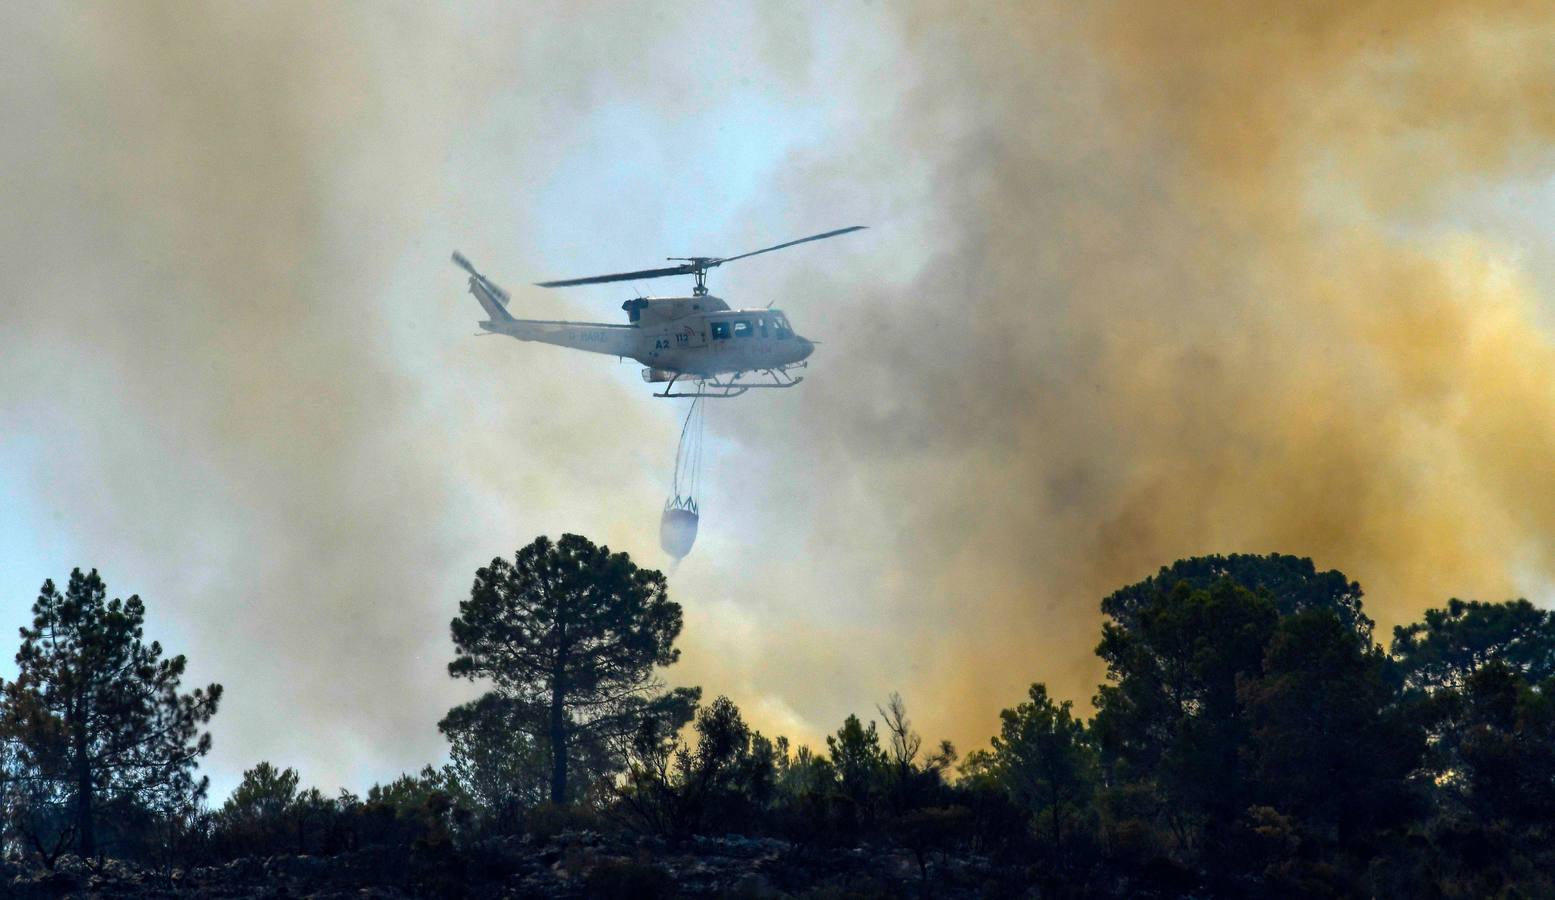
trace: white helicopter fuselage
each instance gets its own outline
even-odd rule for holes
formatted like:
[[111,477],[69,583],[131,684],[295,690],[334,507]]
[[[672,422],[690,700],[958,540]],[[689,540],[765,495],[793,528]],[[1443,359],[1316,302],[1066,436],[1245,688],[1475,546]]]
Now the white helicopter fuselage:
[[638,298],[622,304],[631,322],[623,324],[521,319],[508,316],[504,299],[491,295],[478,280],[472,279],[471,289],[491,317],[479,325],[487,332],[574,349],[633,359],[645,365],[644,380],[663,383],[681,375],[697,379],[757,371],[782,370],[803,362],[813,351],[814,343],[795,334],[780,309],[730,309],[722,299],[711,295],[663,298]]
[[[485,277],[457,250],[451,260],[468,274],[470,290],[489,317],[479,324],[486,332],[641,361],[644,381],[666,383],[659,397],[735,397],[754,389],[789,389],[804,380],[789,370],[804,365],[815,343],[795,334],[781,311],[768,308],[732,310],[721,298],[710,295],[705,283],[708,271],[730,262],[863,230],[867,226],[853,225],[726,257],[666,257],[677,265],[601,275],[537,282],[536,287],[554,288],[689,275],[696,279],[691,297],[635,298],[621,305],[628,314],[629,324],[517,319],[507,310],[510,294]],[[693,391],[673,392],[678,380],[697,383]]]

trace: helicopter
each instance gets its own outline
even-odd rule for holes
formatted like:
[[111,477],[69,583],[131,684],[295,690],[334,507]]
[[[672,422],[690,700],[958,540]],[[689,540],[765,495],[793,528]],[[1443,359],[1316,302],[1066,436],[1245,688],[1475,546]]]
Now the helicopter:
[[722,299],[709,293],[706,283],[707,271],[732,261],[861,230],[867,226],[851,226],[728,257],[667,257],[680,265],[621,273],[539,282],[535,286],[551,288],[686,275],[695,277],[691,296],[636,297],[621,304],[629,322],[625,324],[519,319],[509,313],[510,294],[476,270],[467,258],[455,250],[451,260],[469,274],[469,289],[489,317],[478,324],[486,334],[507,334],[518,339],[634,359],[643,365],[643,381],[664,386],[656,397],[728,398],[756,389],[789,389],[804,380],[792,371],[805,366],[817,343],[796,334],[783,311],[771,308],[733,309]]

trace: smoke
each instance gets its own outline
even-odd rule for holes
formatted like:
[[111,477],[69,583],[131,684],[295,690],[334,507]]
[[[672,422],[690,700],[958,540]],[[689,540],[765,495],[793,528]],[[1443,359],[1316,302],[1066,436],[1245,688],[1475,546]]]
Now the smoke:
[[[816,570],[803,632],[840,617],[868,622],[835,642],[808,643],[751,679],[779,681],[784,667],[824,671],[837,653],[867,662],[791,701],[835,723],[860,694],[902,689],[926,731],[977,742],[1032,679],[1084,703],[1103,674],[1094,656],[1101,596],[1179,557],[1214,552],[1295,552],[1361,580],[1383,631],[1454,594],[1496,598],[1548,590],[1555,491],[1555,353],[1518,246],[1462,225],[1455,213],[1482,191],[1550,176],[1555,19],[1522,3],[1380,3],[1013,5],[969,14],[927,3],[903,17],[904,53],[914,62],[902,109],[871,136],[862,166],[815,159],[788,187],[817,183],[805,210],[904,164],[926,171],[923,221],[900,224],[921,243],[890,261],[927,259],[910,283],[870,287],[881,276],[850,270],[826,282],[824,294],[859,298],[824,311],[816,372],[790,422],[773,422],[748,448],[797,426],[805,451],[778,480],[823,484],[807,552]],[[805,272],[786,293],[815,293],[816,276]],[[852,680],[846,701],[826,699]]]
[[[447,678],[447,623],[476,566],[544,532],[575,528],[614,537],[604,524],[567,522],[568,506],[546,500],[557,472],[596,465],[614,430],[584,417],[606,384],[543,370],[511,389],[503,385],[514,359],[471,337],[476,310],[446,259],[456,238],[496,241],[513,231],[507,202],[448,210],[467,172],[449,173],[447,156],[511,78],[535,81],[519,117],[537,120],[590,85],[588,59],[567,70],[507,16],[435,16],[413,4],[386,15],[310,5],[187,9],[174,4],[45,8],[7,16],[14,45],[2,66],[0,280],[6,297],[0,341],[0,413],[9,465],[22,467],[38,517],[61,524],[77,552],[26,564],[29,584],[65,575],[70,565],[99,566],[116,593],[141,592],[151,609],[150,635],[191,657],[191,678],[227,684],[212,763],[220,782],[261,759],[302,766],[305,779],[352,786],[439,758],[445,749],[434,722],[467,691]],[[571,476],[570,481],[642,498],[645,478]],[[524,455],[558,460],[551,472],[511,472]],[[548,508],[550,522],[511,512],[516,498]],[[523,161],[544,168],[559,147],[537,144]],[[567,393],[580,411],[545,410],[545,400]],[[585,486],[582,502],[611,509]],[[630,413],[613,426],[634,429]]]
[[[660,255],[729,252],[858,222],[871,231],[730,266],[713,288],[739,305],[780,301],[802,334],[823,340],[803,387],[712,408],[701,535],[670,587],[687,609],[683,657],[670,679],[733,696],[761,727],[806,740],[900,689],[926,735],[979,744],[1032,679],[1083,702],[1102,675],[1093,654],[1102,595],[1186,554],[1296,552],[1361,580],[1384,627],[1453,596],[1542,592],[1555,574],[1555,356],[1524,250],[1465,212],[1483,192],[1528,189],[1551,172],[1555,21],[1522,3],[1368,3],[831,7],[827,13],[563,6],[527,9],[61,6],[5,15],[12,45],[0,73],[0,462],[27,482],[25,521],[54,523],[72,539],[29,582],[82,562],[149,601],[152,635],[190,656],[192,676],[228,684],[211,768],[229,777],[260,759],[301,767],[306,780],[358,786],[443,753],[434,721],[468,689],[446,678],[447,623],[476,566],[543,533],[582,532],[651,563],[680,411],[652,405],[631,369],[549,348],[469,338],[474,310],[446,256],[459,246],[537,318],[614,316],[621,292],[544,294],[522,282],[647,264]],[[780,136],[787,147],[771,165],[753,163]]]

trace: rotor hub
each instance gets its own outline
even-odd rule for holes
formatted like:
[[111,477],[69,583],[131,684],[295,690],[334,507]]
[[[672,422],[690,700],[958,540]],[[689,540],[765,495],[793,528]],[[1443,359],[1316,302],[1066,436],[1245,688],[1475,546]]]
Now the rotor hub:
[[709,292],[706,283],[708,269],[716,266],[724,260],[719,258],[705,257],[667,257],[668,261],[680,261],[686,263],[686,273],[693,275],[695,282],[693,289],[693,296],[698,297],[706,296]]

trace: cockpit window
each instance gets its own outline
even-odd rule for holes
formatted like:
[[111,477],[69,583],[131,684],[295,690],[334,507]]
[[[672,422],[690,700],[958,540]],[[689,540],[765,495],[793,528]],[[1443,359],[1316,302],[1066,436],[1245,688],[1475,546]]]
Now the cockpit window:
[[736,338],[748,338],[753,336],[753,330],[752,323],[748,320],[737,320],[733,322],[733,333]]
[[727,339],[730,335],[729,322],[723,322],[715,321],[710,324],[711,335],[713,339]]
[[780,313],[771,314],[772,324],[778,339],[787,339],[792,337],[793,333],[784,315]]

